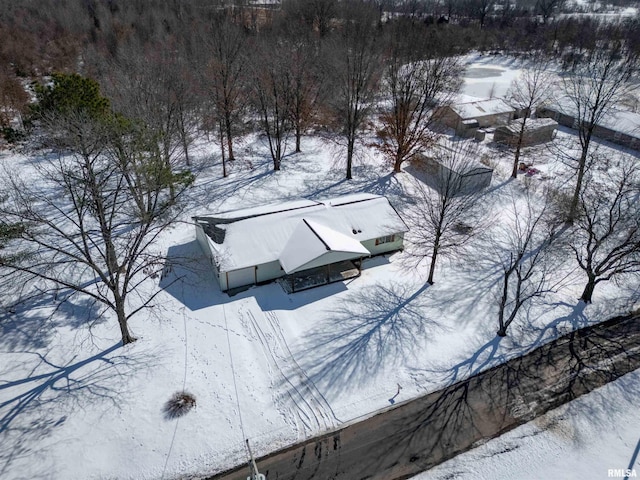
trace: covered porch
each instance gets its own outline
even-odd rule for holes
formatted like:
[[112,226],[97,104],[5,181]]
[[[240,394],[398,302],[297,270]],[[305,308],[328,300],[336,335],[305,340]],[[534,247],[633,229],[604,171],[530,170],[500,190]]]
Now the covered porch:
[[361,259],[347,260],[320,266],[286,275],[278,281],[287,293],[293,293],[305,290],[319,286],[346,280],[360,276],[362,263]]

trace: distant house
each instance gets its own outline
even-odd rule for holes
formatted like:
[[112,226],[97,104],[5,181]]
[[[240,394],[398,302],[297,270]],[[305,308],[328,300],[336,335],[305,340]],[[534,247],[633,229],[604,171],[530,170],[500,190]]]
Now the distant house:
[[437,110],[436,115],[440,123],[455,130],[457,135],[465,137],[474,136],[477,129],[501,125],[505,125],[515,117],[516,110],[501,99],[491,99],[485,100],[454,104],[441,107]]
[[220,287],[224,291],[261,283],[284,277],[292,291],[359,275],[362,258],[402,249],[404,234],[408,228],[386,197],[369,194],[355,194],[321,201],[302,200],[194,217],[197,240],[205,254],[210,260]]
[[[548,142],[553,139],[558,124],[555,120],[548,118],[541,118],[537,119],[527,119],[522,140],[522,146],[528,146]],[[523,119],[516,119],[503,126],[497,127],[494,133],[494,141],[513,146],[517,144],[522,126]]]
[[[627,147],[636,149],[640,149],[640,114],[627,111],[616,111],[604,116],[601,121],[594,129],[595,136],[613,143]],[[572,108],[560,106],[545,106],[537,109],[536,112],[537,117],[544,117],[553,119],[560,124],[574,129],[578,129],[578,121]]]

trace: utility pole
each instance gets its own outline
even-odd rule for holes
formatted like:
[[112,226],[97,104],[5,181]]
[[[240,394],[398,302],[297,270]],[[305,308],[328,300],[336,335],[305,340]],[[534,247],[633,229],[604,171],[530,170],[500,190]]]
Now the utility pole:
[[249,444],[249,440],[246,438],[246,443],[250,458],[249,462],[249,466],[251,473],[247,480],[266,480],[265,475],[259,473]]

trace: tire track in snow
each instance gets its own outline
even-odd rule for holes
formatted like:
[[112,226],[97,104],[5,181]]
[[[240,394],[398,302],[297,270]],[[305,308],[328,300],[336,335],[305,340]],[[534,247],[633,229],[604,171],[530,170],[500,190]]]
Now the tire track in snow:
[[[239,312],[244,319],[246,327],[252,329],[248,333],[257,340],[261,347],[267,363],[268,370],[272,378],[272,385],[275,391],[274,398],[277,408],[286,420],[294,429],[298,437],[309,435],[335,426],[335,417],[327,401],[307,377],[305,373],[296,362],[287,344],[278,320],[276,316],[265,316],[266,321],[261,324],[250,310]],[[293,375],[297,375],[300,379],[300,383],[293,379]]]
[[274,311],[265,312],[265,317],[270,325],[279,343],[281,348],[286,354],[302,383],[317,410],[320,415],[324,420],[326,429],[332,428],[341,422],[336,416],[331,406],[324,396],[297,361],[290,349],[285,337],[278,316]]

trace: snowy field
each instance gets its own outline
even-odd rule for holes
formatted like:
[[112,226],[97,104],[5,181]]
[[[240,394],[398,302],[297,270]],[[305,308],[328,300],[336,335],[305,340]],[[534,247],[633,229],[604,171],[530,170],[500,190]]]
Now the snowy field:
[[[586,279],[568,267],[560,272],[562,288],[532,306],[511,326],[508,337],[497,341],[495,286],[499,272],[483,259],[493,230],[455,262],[441,264],[433,286],[426,287],[426,264],[409,270],[404,253],[367,260],[361,277],[288,296],[277,283],[256,287],[232,297],[221,293],[195,240],[195,230],[188,217],[165,234],[157,246],[176,265],[165,279],[149,279],[144,288],[161,291],[154,308],[132,319],[131,328],[138,341],[119,349],[117,323],[108,314],[100,318],[78,297],[54,310],[50,299],[37,299],[12,313],[0,336],[0,479],[138,479],[179,478],[210,474],[246,461],[245,437],[258,456],[321,432],[361,419],[384,407],[401,386],[398,402],[429,392],[536,347],[562,333],[626,312],[638,301],[638,283],[598,285],[592,306],[577,302]],[[193,215],[300,198],[325,198],[358,191],[386,195],[401,213],[410,205],[409,172],[395,175],[376,151],[363,145],[351,181],[344,181],[343,146],[313,136],[303,140],[303,153],[284,158],[281,171],[272,173],[266,147],[256,135],[244,139],[229,177],[223,180],[215,144],[201,140],[194,153],[201,167],[189,200]],[[511,59],[472,57],[463,94],[475,97],[502,96],[520,68]],[[496,166],[493,181],[485,196],[487,214],[498,226],[511,197],[521,197],[523,180],[508,182],[512,152],[485,141],[481,147]],[[523,161],[532,162],[542,172],[526,182],[568,181],[566,169],[545,146],[525,149]],[[163,417],[163,406],[173,393],[184,388],[197,398],[197,407],[179,420]],[[6,167],[26,172],[37,159],[1,151],[0,160]],[[575,133],[561,128],[556,141],[576,144]],[[619,148],[602,144],[601,153],[611,158],[621,155]]]
[[503,435],[412,478],[412,480],[443,480],[447,479],[470,480],[487,480],[517,478],[521,480],[558,479],[591,479],[624,478],[630,469],[628,478],[637,478],[640,474],[640,378],[640,371],[636,370],[588,394],[549,412],[542,416]]

